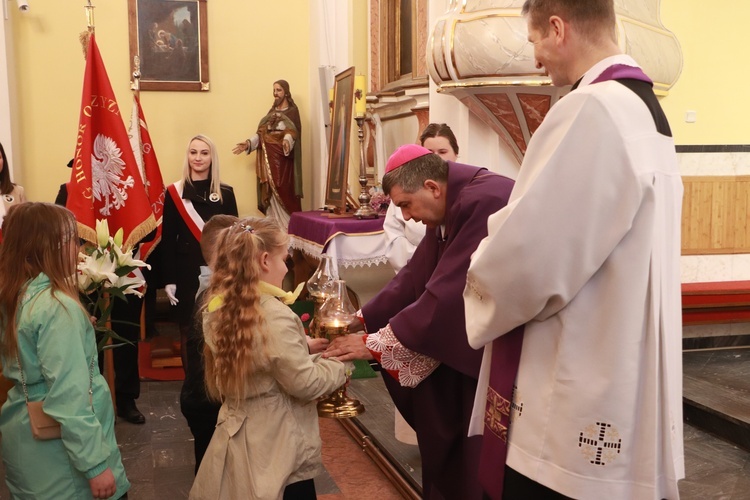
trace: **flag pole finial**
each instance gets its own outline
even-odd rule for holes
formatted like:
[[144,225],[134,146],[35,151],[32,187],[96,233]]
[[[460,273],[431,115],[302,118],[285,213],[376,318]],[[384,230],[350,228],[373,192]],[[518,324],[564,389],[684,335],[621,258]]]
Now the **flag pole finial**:
[[89,33],[93,33],[95,29],[94,14],[94,7],[91,0],[87,0],[87,5],[84,6],[86,12],[87,26]]
[[87,3],[84,7],[86,13],[87,23],[87,30],[80,33],[79,38],[82,48],[84,59],[87,57],[89,40],[90,36],[94,34],[95,29],[94,20],[94,14],[93,9],[95,8],[92,4],[91,0],[87,0]]

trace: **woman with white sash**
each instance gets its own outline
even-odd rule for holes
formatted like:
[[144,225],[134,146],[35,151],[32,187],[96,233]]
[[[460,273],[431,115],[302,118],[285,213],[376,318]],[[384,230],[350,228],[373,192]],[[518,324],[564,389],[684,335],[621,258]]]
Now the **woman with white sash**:
[[162,272],[166,293],[174,310],[180,330],[184,369],[186,369],[185,344],[192,323],[195,298],[199,283],[200,266],[206,265],[200,250],[200,238],[204,223],[216,214],[239,215],[232,186],[220,183],[218,154],[213,142],[205,135],[195,135],[188,143],[182,179],[167,188],[163,218],[163,230],[161,246]]

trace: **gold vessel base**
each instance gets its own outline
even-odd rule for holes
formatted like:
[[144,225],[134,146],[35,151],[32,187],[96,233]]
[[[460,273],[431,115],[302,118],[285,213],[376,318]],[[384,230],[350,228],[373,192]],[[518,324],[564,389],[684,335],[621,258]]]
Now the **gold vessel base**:
[[339,419],[355,417],[365,412],[365,408],[359,400],[348,397],[344,391],[341,389],[331,395],[321,400],[317,404],[317,408],[318,416],[324,418],[337,418]]

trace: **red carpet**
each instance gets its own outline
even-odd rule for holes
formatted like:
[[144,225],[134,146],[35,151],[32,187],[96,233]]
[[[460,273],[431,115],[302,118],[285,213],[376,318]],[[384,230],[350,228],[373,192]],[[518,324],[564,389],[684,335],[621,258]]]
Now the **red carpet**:
[[184,380],[184,372],[182,367],[152,367],[151,346],[150,341],[142,341],[138,343],[139,349],[139,374],[141,379],[157,380],[162,381],[173,381]]

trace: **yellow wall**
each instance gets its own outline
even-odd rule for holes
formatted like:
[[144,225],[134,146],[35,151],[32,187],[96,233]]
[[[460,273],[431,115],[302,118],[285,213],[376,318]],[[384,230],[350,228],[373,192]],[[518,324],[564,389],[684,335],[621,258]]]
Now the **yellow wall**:
[[[208,1],[210,92],[143,92],[142,101],[166,183],[179,178],[187,139],[198,132],[207,134],[219,145],[222,179],[236,188],[241,215],[256,213],[254,157],[231,155],[232,145],[250,135],[271,104],[271,82],[280,78],[287,79],[301,112],[303,132],[303,165],[306,193],[311,193],[310,141],[305,141],[304,132],[312,130],[308,111],[311,105],[308,42],[310,34],[308,0],[289,0],[281,7],[273,2],[249,2],[245,0]],[[9,72],[17,90],[13,124],[18,161],[14,166],[17,181],[24,185],[31,200],[53,200],[60,183],[68,181],[69,171],[64,167],[73,154],[81,94],[84,62],[77,34],[85,29],[84,1],[35,0],[27,15],[9,8],[15,67]],[[750,3],[732,2],[732,14],[716,12],[716,8],[699,0],[662,0],[661,13],[664,25],[676,34],[684,54],[684,66],[680,78],[662,103],[671,123],[677,144],[750,144],[743,113],[750,105],[745,97],[747,67],[739,52],[744,45],[744,20],[750,17]],[[124,116],[130,113],[128,26],[126,1],[96,1],[97,40]],[[352,59],[358,73],[367,73],[367,3],[363,0],[352,3],[351,43]],[[355,154],[350,171],[355,198],[358,191],[356,179],[359,158]],[[697,111],[697,122],[689,125],[684,120],[686,110]],[[302,207],[311,208],[309,194]]]
[[[675,34],[682,48],[684,63],[682,74],[667,96],[661,102],[672,128],[676,144],[680,145],[703,144],[750,144],[750,130],[746,118],[750,109],[750,100],[746,99],[749,71],[744,51],[747,44],[746,27],[747,20],[750,16],[750,2],[707,2],[700,0],[663,0],[660,5],[663,25]],[[685,123],[685,113],[689,110],[697,111],[697,122]]]
[[368,47],[369,43],[368,34],[368,1],[356,1],[352,3],[352,13],[353,17],[351,39],[352,37],[352,47],[353,63],[356,68],[356,74],[369,75],[368,61],[369,53]]
[[[282,3],[239,0],[208,1],[209,66],[211,90],[207,92],[142,92],[141,100],[165,181],[173,182],[180,177],[188,138],[197,133],[204,133],[213,139],[219,149],[222,181],[234,186],[241,215],[257,214],[254,171],[255,154],[235,156],[230,152],[234,144],[252,135],[258,122],[272,104],[272,82],[278,79],[286,79],[301,113],[303,136],[303,167],[305,174],[305,192],[310,192],[309,141],[305,142],[305,130],[310,131],[309,112],[309,0],[288,0]],[[70,171],[64,166],[73,157],[85,64],[77,35],[86,28],[83,1],[33,0],[29,13],[22,15],[10,8],[16,68],[9,73],[17,86],[17,110],[13,132],[20,147],[20,165],[15,165],[16,178],[25,188],[30,200],[52,202],[60,184],[69,180]],[[97,41],[123,115],[129,118],[132,100],[129,88],[130,73],[127,0],[94,0]],[[302,206],[309,208],[309,196]]]

